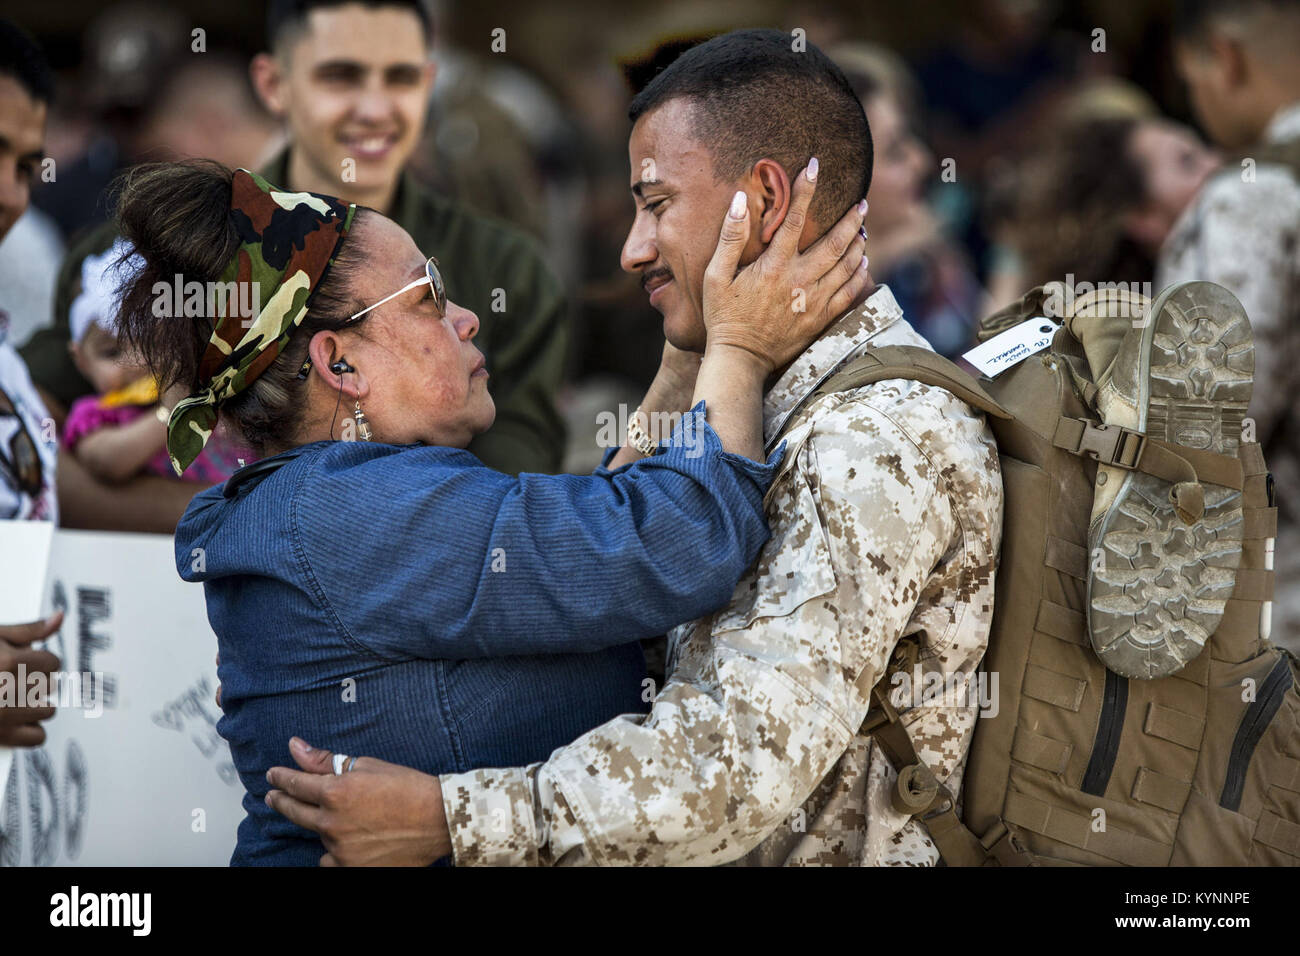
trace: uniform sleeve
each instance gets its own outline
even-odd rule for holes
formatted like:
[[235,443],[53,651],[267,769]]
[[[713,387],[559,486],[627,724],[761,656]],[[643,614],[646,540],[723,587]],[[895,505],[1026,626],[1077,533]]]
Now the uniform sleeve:
[[592,651],[663,633],[677,623],[721,606],[768,536],[761,500],[775,473],[780,455],[763,464],[724,452],[700,404],[680,424],[665,450],[609,477],[527,474],[515,478],[484,467],[466,452],[413,448],[332,472],[323,461],[294,496],[292,525],[309,584],[349,637],[383,657],[455,658]]
[[555,403],[565,370],[571,323],[568,301],[561,286],[529,242],[518,236],[514,245],[504,247],[503,260],[494,274],[504,275],[502,310],[489,316],[493,326],[488,367],[497,414],[492,429],[475,439],[469,450],[489,466],[507,473],[535,472],[554,473],[560,470],[564,449],[565,429]]
[[768,513],[791,516],[777,522],[753,575],[740,584],[726,610],[684,639],[671,677],[646,717],[624,716],[595,729],[531,767],[444,775],[441,779],[456,864],[716,864],[738,859],[776,829],[830,772],[858,730],[869,706],[868,693],[909,619],[921,588],[954,532],[953,512],[936,493],[938,473],[908,432],[880,410],[859,406],[827,414],[774,488]]

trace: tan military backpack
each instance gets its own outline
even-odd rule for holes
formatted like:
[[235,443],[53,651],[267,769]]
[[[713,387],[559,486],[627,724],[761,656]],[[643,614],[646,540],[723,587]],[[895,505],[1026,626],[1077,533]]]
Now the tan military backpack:
[[[818,395],[899,377],[943,387],[987,414],[999,447],[1005,495],[1003,532],[990,645],[981,669],[998,674],[997,715],[978,719],[964,777],[962,807],[920,762],[890,700],[890,676],[915,665],[915,650],[902,641],[885,676],[872,690],[874,705],[864,724],[898,771],[893,804],[924,821],[946,865],[1292,865],[1300,858],[1300,705],[1295,658],[1266,640],[1272,584],[1271,543],[1277,524],[1270,479],[1258,444],[1243,441],[1235,458],[1190,448],[1100,422],[1091,367],[1114,352],[1130,320],[1094,322],[1081,342],[1064,323],[1047,348],[992,378],[976,378],[933,352],[911,347],[882,347],[854,356],[816,391]],[[1242,495],[1241,557],[1230,599],[1203,650],[1175,674],[1150,680],[1130,679],[1106,668],[1090,642],[1087,619],[1088,530],[1099,463],[1159,476],[1196,499],[1204,480]],[[982,339],[1048,313],[1050,292],[1040,287],[983,324]],[[1080,299],[1074,311],[1098,306]]]

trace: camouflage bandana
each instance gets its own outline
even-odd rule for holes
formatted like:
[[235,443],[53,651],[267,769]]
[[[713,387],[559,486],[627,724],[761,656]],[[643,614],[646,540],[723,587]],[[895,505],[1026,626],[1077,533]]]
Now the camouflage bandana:
[[[325,278],[353,221],[357,206],[315,193],[281,191],[247,169],[238,169],[233,177],[230,216],[242,243],[220,278],[227,295],[213,297],[217,303],[214,329],[199,365],[200,390],[176,404],[168,421],[167,449],[173,468],[179,477],[202,451],[217,423],[219,404],[247,389],[276,359],[304,317],[312,294]],[[240,303],[261,302],[256,318],[238,315]]]

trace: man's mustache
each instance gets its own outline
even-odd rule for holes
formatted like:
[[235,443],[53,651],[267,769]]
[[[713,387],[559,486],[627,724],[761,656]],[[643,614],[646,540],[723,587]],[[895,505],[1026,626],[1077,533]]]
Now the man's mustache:
[[640,280],[643,290],[647,288],[649,284],[662,277],[669,279],[673,277],[671,271],[664,266],[642,273]]

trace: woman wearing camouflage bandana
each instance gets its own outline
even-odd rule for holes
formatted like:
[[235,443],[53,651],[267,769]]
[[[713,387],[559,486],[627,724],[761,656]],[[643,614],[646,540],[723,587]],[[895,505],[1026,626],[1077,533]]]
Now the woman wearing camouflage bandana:
[[[284,192],[247,171],[191,163],[138,167],[121,185],[121,230],[147,263],[124,295],[118,326],[141,351],[165,388],[177,383],[190,393],[171,410],[167,447],[178,471],[194,459],[220,422],[266,457],[195,497],[175,533],[177,565],[183,579],[204,582],[210,621],[218,637],[224,716],[219,724],[247,791],[234,864],[312,864],[323,853],[318,838],[265,807],[267,768],[289,762],[285,741],[308,728],[332,751],[370,754],[432,773],[532,762],[612,716],[645,709],[643,660],[636,641],[723,605],[768,534],[761,503],[781,455],[762,461],[761,395],[764,381],[808,344],[870,281],[861,261],[860,216],[852,209],[830,235],[799,255],[794,215],[757,264],[736,272],[750,226],[744,204],[733,204],[706,282],[707,348],[702,359],[669,353],[653,388],[683,388],[696,405],[669,439],[633,464],[587,476],[503,475],[462,450],[495,416],[481,353],[472,344],[479,320],[442,296],[440,276],[404,230],[378,213],[317,194]],[[178,281],[220,291],[205,309],[176,310],[172,288]],[[790,203],[806,210],[815,184],[800,175]],[[804,289],[808,310],[792,313],[790,288]],[[606,456],[609,465],[638,457],[626,450]]]

